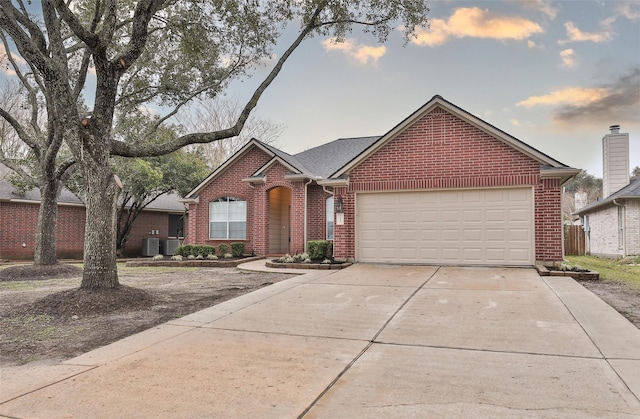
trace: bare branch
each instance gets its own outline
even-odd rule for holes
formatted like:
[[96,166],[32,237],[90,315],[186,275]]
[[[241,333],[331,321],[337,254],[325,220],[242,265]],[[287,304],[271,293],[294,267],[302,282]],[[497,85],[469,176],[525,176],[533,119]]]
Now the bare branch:
[[177,150],[187,145],[202,143],[207,143],[239,135],[251,112],[257,104],[259,99],[267,88],[275,79],[282,69],[283,65],[302,42],[312,31],[318,27],[317,18],[329,2],[325,0],[318,5],[308,23],[293,42],[281,56],[274,67],[265,79],[255,91],[239,116],[235,124],[229,128],[213,132],[188,134],[180,137],[175,140],[161,144],[129,144],[115,139],[111,141],[111,146],[112,154],[128,157],[135,157],[158,156]]

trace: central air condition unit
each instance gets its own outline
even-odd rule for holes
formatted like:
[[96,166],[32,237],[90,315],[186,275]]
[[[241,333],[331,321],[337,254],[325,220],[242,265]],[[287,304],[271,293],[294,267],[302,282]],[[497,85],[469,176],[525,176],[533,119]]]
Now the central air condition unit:
[[159,254],[159,238],[144,238],[142,241],[142,256],[154,256]]
[[160,241],[160,245],[161,249],[163,255],[167,256],[171,256],[175,255],[175,251],[176,249],[179,245],[179,240],[175,239],[167,239],[169,240],[164,240]]

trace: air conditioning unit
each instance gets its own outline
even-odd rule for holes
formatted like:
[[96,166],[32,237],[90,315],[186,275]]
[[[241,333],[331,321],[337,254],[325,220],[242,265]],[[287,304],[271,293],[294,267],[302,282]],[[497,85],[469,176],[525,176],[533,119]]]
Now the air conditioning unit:
[[176,249],[179,245],[179,240],[175,239],[169,239],[165,240],[161,240],[160,243],[161,250],[163,255],[170,256],[175,255],[175,251]]
[[142,256],[154,256],[159,254],[159,238],[144,238],[142,241]]

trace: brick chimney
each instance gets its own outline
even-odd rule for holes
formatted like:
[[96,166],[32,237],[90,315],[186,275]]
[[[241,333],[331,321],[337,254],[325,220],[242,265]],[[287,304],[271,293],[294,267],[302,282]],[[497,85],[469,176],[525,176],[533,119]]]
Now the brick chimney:
[[629,166],[629,133],[620,133],[620,125],[610,125],[610,133],[605,135],[602,140],[603,154],[603,198],[607,198],[611,194],[628,185],[630,181]]

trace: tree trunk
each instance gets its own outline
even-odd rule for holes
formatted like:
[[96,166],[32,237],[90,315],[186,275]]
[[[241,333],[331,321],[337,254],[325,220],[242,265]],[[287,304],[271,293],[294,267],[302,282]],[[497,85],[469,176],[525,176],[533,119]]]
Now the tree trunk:
[[116,260],[116,218],[117,198],[120,190],[115,181],[111,170],[108,164],[101,165],[93,163],[85,163],[88,165],[82,168],[85,181],[86,194],[85,198],[86,204],[86,217],[84,255],[84,271],[81,285],[82,289],[97,289],[114,288],[119,285]]
[[58,263],[56,252],[56,231],[58,207],[57,206],[57,185],[55,179],[48,178],[40,187],[41,197],[41,201],[39,211],[36,238],[35,242],[34,265],[53,265]]

